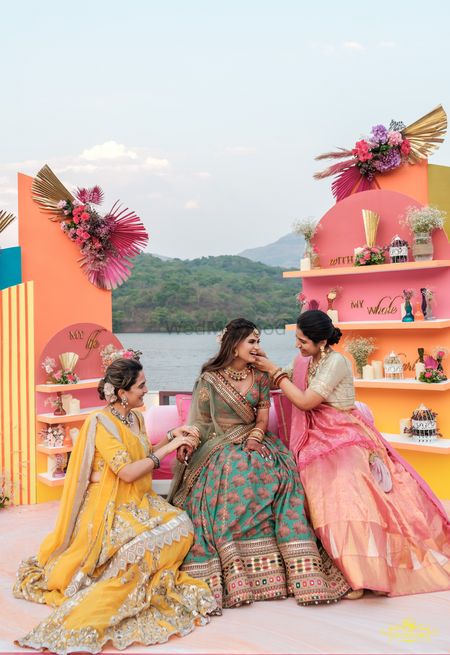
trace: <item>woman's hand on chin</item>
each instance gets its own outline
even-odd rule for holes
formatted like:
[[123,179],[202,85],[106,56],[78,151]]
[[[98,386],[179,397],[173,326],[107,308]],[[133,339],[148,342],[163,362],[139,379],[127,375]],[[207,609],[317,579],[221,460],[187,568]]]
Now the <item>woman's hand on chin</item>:
[[255,362],[254,366],[259,370],[267,373],[270,375],[274,373],[278,368],[276,364],[264,356],[259,355],[255,357]]

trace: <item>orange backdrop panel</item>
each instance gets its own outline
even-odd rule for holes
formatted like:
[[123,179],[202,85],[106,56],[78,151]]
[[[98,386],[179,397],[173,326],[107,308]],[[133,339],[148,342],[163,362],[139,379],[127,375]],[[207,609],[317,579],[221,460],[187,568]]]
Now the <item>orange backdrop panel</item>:
[[35,350],[38,356],[52,336],[68,325],[85,322],[100,324],[111,331],[112,325],[112,294],[108,291],[100,290],[89,282],[79,266],[79,248],[62,231],[59,223],[52,222],[33,200],[31,190],[32,178],[19,173],[18,180],[19,223],[19,241],[22,251],[23,281],[35,280]]

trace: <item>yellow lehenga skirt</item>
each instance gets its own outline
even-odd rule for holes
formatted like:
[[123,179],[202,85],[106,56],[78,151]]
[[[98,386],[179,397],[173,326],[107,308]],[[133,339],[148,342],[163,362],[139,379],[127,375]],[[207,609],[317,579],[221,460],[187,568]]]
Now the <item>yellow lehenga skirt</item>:
[[[42,544],[38,557],[32,557],[21,563],[14,591],[16,596],[58,608],[23,638],[17,640],[18,645],[50,650],[61,655],[76,651],[98,653],[108,641],[116,648],[123,649],[135,642],[148,645],[166,642],[171,635],[186,635],[199,623],[207,622],[207,615],[216,606],[206,584],[178,570],[192,543],[192,525],[188,517],[151,491],[148,475],[133,483],[124,483],[116,474],[125,463],[144,457],[147,446],[145,434],[137,436],[104,411],[91,416],[79,437],[70,463],[56,529]],[[102,473],[100,482],[83,484],[87,459],[91,470],[98,470]]]

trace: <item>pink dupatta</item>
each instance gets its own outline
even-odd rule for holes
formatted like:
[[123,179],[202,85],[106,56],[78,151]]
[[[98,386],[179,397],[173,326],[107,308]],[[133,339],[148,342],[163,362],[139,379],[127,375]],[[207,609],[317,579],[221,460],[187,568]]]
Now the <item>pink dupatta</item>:
[[[294,456],[300,471],[318,457],[325,456],[338,449],[355,445],[386,455],[386,451],[391,459],[399,464],[408,471],[445,519],[448,520],[447,513],[439,500],[427,484],[409,464],[395,450],[382,436],[374,426],[368,409],[362,411],[356,407],[349,410],[340,410],[325,403],[321,404],[311,410],[303,411],[292,405],[292,415],[289,446]],[[294,371],[293,382],[302,391],[307,389],[307,372],[310,358],[298,355],[294,363]]]

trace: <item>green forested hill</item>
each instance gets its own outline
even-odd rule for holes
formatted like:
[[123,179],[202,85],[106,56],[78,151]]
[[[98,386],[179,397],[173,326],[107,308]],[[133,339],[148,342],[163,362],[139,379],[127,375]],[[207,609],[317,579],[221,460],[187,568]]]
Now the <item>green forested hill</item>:
[[263,328],[281,328],[287,323],[295,321],[298,307],[294,298],[299,289],[299,280],[282,279],[282,269],[251,261],[239,256],[206,257],[189,261],[176,259],[164,261],[149,254],[142,254],[133,261],[135,265],[130,279],[113,292],[113,328],[114,332],[201,331],[220,330],[230,319],[240,316],[250,319]]

